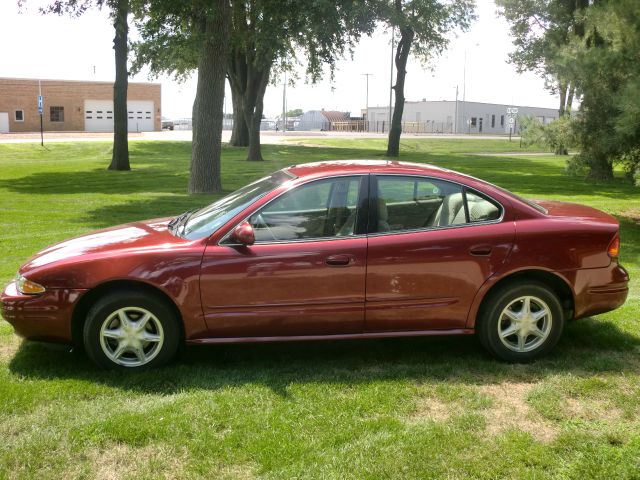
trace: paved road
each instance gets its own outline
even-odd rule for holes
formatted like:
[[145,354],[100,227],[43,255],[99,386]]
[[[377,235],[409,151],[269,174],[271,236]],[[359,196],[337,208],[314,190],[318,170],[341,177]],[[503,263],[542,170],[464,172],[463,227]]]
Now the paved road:
[[[345,132],[315,132],[311,131],[289,132],[285,134],[268,131],[261,133],[261,142],[265,144],[278,144],[304,138],[347,138],[351,139],[366,138],[386,138],[387,134],[375,133]],[[45,144],[57,142],[108,141],[113,138],[113,133],[60,132],[45,132],[44,137]],[[192,137],[192,130],[176,130],[172,131],[129,133],[129,141],[144,140],[177,141],[190,141]],[[401,138],[443,138],[471,140],[484,139],[497,139],[506,138],[503,136],[477,135],[425,134],[403,134]],[[40,133],[10,133],[8,134],[0,134],[0,143],[40,143]],[[225,130],[222,135],[222,141],[229,142],[231,131]]]

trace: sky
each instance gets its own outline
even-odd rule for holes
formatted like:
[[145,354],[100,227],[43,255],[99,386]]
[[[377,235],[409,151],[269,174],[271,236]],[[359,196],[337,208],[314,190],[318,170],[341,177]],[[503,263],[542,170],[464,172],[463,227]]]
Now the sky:
[[[476,0],[477,19],[469,31],[451,36],[449,48],[426,69],[417,59],[409,58],[404,96],[408,100],[455,100],[457,86],[459,100],[556,108],[559,100],[545,89],[543,80],[532,73],[517,74],[514,66],[508,63],[508,54],[513,48],[507,22],[496,14],[497,9],[493,0]],[[3,45],[0,49],[0,77],[113,81],[115,72],[112,44],[113,30],[106,11],[93,10],[76,19],[51,15],[40,15],[37,7],[47,2],[43,0],[28,0],[20,13],[16,0],[0,0],[0,29],[3,33]],[[303,66],[299,68],[299,79],[294,86],[287,86],[287,109],[348,111],[357,116],[367,103],[366,73],[372,74],[368,79],[368,101],[370,106],[387,106],[389,101],[391,52],[390,33],[379,27],[371,37],[363,37],[351,57],[339,60],[333,83],[328,77],[314,86],[305,82]],[[187,82],[179,83],[169,77],[149,78],[147,72],[141,72],[129,81],[153,81],[162,83],[162,116],[170,118],[190,117],[196,86],[196,72]],[[283,78],[266,90],[264,113],[269,119],[282,113],[283,95]],[[231,97],[227,86],[226,111],[231,111]]]

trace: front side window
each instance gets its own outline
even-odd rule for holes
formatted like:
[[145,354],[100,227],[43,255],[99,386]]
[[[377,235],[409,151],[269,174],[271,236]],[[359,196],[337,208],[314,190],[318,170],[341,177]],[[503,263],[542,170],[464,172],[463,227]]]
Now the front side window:
[[201,238],[212,234],[243,210],[262,197],[286,182],[295,178],[284,169],[244,187],[228,195],[208,206],[193,212],[184,214],[182,221],[175,224],[175,233],[190,240]]
[[50,109],[50,121],[53,122],[64,122],[64,107],[62,106],[51,106]]
[[18,122],[23,122],[24,120],[24,114],[23,110],[15,110],[15,121]]
[[372,230],[378,233],[421,229],[438,228],[461,225],[469,223],[497,220],[501,217],[501,210],[498,205],[458,184],[439,180],[421,177],[379,176],[377,180],[377,208],[375,209],[377,217],[374,221]]
[[254,229],[256,243],[291,241],[322,238],[351,236],[355,234],[358,209],[357,209],[360,186],[363,177],[339,177],[305,184],[285,193],[250,217],[250,222]]

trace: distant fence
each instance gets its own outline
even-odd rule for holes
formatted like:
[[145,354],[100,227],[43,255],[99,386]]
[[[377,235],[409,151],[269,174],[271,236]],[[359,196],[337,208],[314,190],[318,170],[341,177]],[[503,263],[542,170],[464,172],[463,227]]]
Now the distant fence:
[[369,130],[367,130],[368,122],[364,120],[351,120],[348,121],[331,122],[330,129],[333,131],[365,132]]
[[[427,134],[444,134],[453,133],[453,124],[450,122],[443,122],[428,121],[424,122],[401,122],[402,129],[402,133]],[[389,129],[389,121],[376,121],[371,123],[371,129],[370,131],[378,133],[388,133]]]
[[[173,120],[174,130],[192,130],[193,128],[192,118],[181,118]],[[275,130],[276,126],[276,121],[263,120],[261,124],[261,130]],[[232,130],[234,122],[232,118],[224,118],[223,121],[223,130]]]
[[[287,122],[287,130],[306,131],[318,130],[325,131],[358,132],[365,132],[388,133],[389,129],[389,121],[381,121],[369,122],[365,120],[348,120],[350,121],[322,122]],[[449,122],[443,122],[427,121],[425,122],[402,122],[402,133],[425,134],[448,134],[453,133],[453,124]],[[192,130],[193,126],[191,118],[180,118],[173,120],[175,130]],[[275,121],[264,119],[261,124],[261,130],[281,130],[282,126]],[[233,130],[233,118],[225,118],[223,121],[223,130]]]

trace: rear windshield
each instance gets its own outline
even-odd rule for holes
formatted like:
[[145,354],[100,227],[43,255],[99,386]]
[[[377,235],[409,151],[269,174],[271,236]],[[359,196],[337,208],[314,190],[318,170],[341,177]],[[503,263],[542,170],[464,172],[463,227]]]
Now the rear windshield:
[[523,198],[520,196],[499,186],[486,182],[484,182],[509,196],[513,197],[531,207],[544,214],[548,214],[548,210],[542,206],[530,200]]

